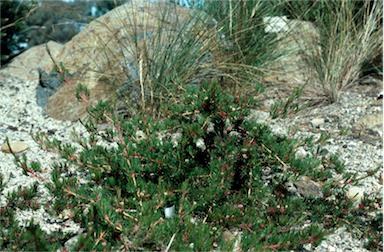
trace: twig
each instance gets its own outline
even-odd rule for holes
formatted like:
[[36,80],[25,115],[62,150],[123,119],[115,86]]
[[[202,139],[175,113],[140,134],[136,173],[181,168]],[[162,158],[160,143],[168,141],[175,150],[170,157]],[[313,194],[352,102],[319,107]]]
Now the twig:
[[344,222],[356,229],[357,232],[361,235],[365,234],[359,229],[359,228],[352,224],[348,221],[347,220],[343,220],[343,222]]
[[175,237],[176,233],[174,233],[173,236],[172,236],[170,241],[165,251],[166,252],[168,252],[172,244]]
[[[275,154],[272,155],[285,167],[283,168],[287,167],[287,164],[286,164]],[[261,144],[263,148],[267,150],[271,155],[272,153],[273,152],[269,149],[262,143],[263,144]]]
[[130,218],[131,219],[132,219],[136,222],[138,222],[138,219],[132,216],[125,212],[123,212],[123,215]]

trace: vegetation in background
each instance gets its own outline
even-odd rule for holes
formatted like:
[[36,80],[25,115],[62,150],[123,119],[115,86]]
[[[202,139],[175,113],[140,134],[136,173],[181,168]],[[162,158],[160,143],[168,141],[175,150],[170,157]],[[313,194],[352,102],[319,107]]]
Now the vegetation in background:
[[45,43],[50,40],[60,43],[64,43],[71,39],[76,34],[80,31],[81,25],[85,23],[85,16],[81,15],[82,9],[79,5],[57,1],[46,1],[31,15],[27,19],[27,24],[30,28],[27,34],[29,39],[28,46],[30,47]]
[[28,38],[26,35],[26,31],[28,27],[26,23],[26,19],[33,11],[35,6],[33,1],[22,1],[6,0],[2,0],[0,3],[1,17],[0,15],[1,24],[0,22],[1,45],[1,62],[0,66],[4,65],[7,62],[19,52],[23,49],[23,45],[21,43],[28,43]]
[[[59,1],[36,1],[4,0],[0,1],[1,7],[1,65],[6,64],[11,59],[23,51],[33,46],[45,43],[51,40],[61,43],[67,42],[83,28],[88,23],[92,20],[102,15],[123,3],[124,2],[119,0],[97,1],[98,0],[69,2]],[[94,13],[91,11],[94,7]]]
[[54,1],[41,1],[40,7],[27,19],[27,24],[31,28],[27,34],[29,40],[28,47],[48,42],[50,40],[52,40],[60,43],[64,43],[68,41],[82,29],[86,24],[123,3],[123,1],[117,0],[119,1],[114,0],[100,1],[92,0],[94,1],[76,1],[72,2]]
[[[318,53],[308,56],[307,63],[310,69],[313,69],[315,74],[314,79],[320,83],[326,96],[333,102],[338,101],[339,93],[355,84],[363,72],[372,71],[372,66],[381,76],[382,74],[382,35],[383,1],[359,1],[347,0],[333,1],[320,0],[316,1],[309,1],[299,2],[295,1],[287,2],[286,8],[288,9],[291,15],[297,18],[311,21],[315,24],[320,33],[320,39],[319,44],[304,45],[308,48],[312,48]],[[373,67],[372,63],[377,65]]]

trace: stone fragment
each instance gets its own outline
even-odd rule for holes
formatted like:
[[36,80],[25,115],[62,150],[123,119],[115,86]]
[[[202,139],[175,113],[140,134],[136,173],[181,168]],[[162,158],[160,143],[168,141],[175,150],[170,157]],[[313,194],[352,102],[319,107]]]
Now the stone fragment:
[[24,151],[28,149],[29,147],[29,145],[23,142],[9,142],[9,146],[7,142],[5,142],[2,146],[2,152],[7,153],[12,153],[12,152],[16,154]]
[[354,202],[360,203],[364,195],[364,190],[362,188],[353,186],[355,187],[352,187],[347,191],[346,196]]
[[227,242],[233,242],[235,238],[234,234],[227,229],[223,232],[222,236],[223,234],[223,239]]
[[145,140],[147,137],[145,133],[141,130],[138,130],[137,132],[136,130],[135,137],[138,141]]
[[383,127],[382,129],[383,123],[383,114],[381,113],[375,113],[377,114],[367,115],[362,117],[358,120],[356,122],[353,127],[359,131],[361,131],[369,133],[373,133],[382,136],[383,134]]
[[318,198],[323,196],[323,194],[321,190],[321,186],[320,185],[309,178],[305,176],[302,176],[299,181],[294,181],[293,183],[296,188],[298,193],[302,196],[306,198]]
[[314,128],[318,128],[319,127],[325,123],[325,119],[323,118],[316,118],[312,120],[311,119],[311,124]]
[[296,150],[295,157],[299,159],[301,158],[304,158],[308,156],[308,152],[306,151],[304,147],[301,146]]
[[271,116],[270,117],[270,113],[258,110],[251,110],[250,114],[246,118],[247,120],[254,121],[257,123],[262,124],[266,123]]
[[44,108],[49,98],[53,93],[59,89],[62,84],[62,80],[60,74],[56,72],[58,71],[52,70],[50,74],[48,74],[43,70],[40,68],[38,69],[39,75],[39,84],[36,90],[36,99],[37,105],[43,108]]

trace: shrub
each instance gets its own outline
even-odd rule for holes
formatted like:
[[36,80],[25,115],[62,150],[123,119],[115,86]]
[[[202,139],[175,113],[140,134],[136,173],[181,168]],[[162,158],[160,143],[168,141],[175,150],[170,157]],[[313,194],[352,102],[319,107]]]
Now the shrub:
[[[36,139],[45,149],[57,152],[67,163],[53,165],[52,182],[46,182],[46,186],[55,197],[53,204],[45,206],[48,211],[56,215],[68,209],[74,221],[86,230],[72,249],[91,250],[141,249],[152,250],[162,250],[168,247],[174,250],[232,250],[237,238],[225,239],[223,233],[235,230],[240,231],[241,241],[239,245],[244,250],[297,250],[307,243],[317,245],[325,236],[341,225],[358,223],[357,213],[362,214],[361,210],[355,210],[345,195],[344,187],[332,178],[332,172],[343,172],[343,167],[334,157],[318,159],[311,157],[297,159],[294,150],[306,142],[274,136],[266,125],[261,125],[245,119],[254,100],[228,94],[215,82],[204,82],[199,85],[188,87],[180,102],[167,104],[166,118],[158,121],[146,113],[138,114],[129,119],[118,118],[111,104],[102,102],[89,110],[91,117],[84,125],[89,133],[89,139],[74,134],[74,141],[81,147],[49,140],[44,134],[37,134]],[[286,185],[292,183],[304,176],[321,184],[319,195],[300,196]],[[15,159],[25,172],[38,176],[38,166],[29,166],[25,160]],[[177,211],[172,218],[164,218],[164,208],[173,205]],[[99,132],[98,124],[108,124],[109,128]],[[366,212],[372,209],[373,202],[366,201]],[[75,173],[69,173],[69,167],[77,167]],[[348,181],[352,176],[344,174],[344,180]],[[50,238],[58,241],[57,234]],[[47,245],[57,248],[57,243]],[[27,245],[20,244],[19,250]],[[309,148],[312,139],[307,140]]]

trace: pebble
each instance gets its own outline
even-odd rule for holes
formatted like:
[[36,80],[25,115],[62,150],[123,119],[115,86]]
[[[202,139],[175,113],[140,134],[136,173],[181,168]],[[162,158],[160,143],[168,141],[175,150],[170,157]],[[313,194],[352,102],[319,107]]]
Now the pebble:
[[2,146],[1,148],[2,152],[7,153],[14,153],[14,154],[22,152],[28,149],[29,147],[30,146],[26,143],[22,142],[9,142],[9,145],[8,142],[5,142]]
[[349,188],[349,190],[347,192],[346,196],[354,202],[359,203],[360,203],[364,196],[364,192],[363,188],[354,186],[354,187]]
[[305,149],[305,148],[301,146],[296,150],[295,157],[299,159],[299,158],[303,158],[307,157],[308,153]]
[[316,118],[311,120],[311,124],[314,128],[318,128],[319,127],[325,123],[325,119],[323,118]]
[[323,197],[323,196],[320,185],[309,178],[305,176],[302,176],[299,181],[294,181],[293,183],[296,188],[298,193],[302,196],[306,198],[316,198]]

